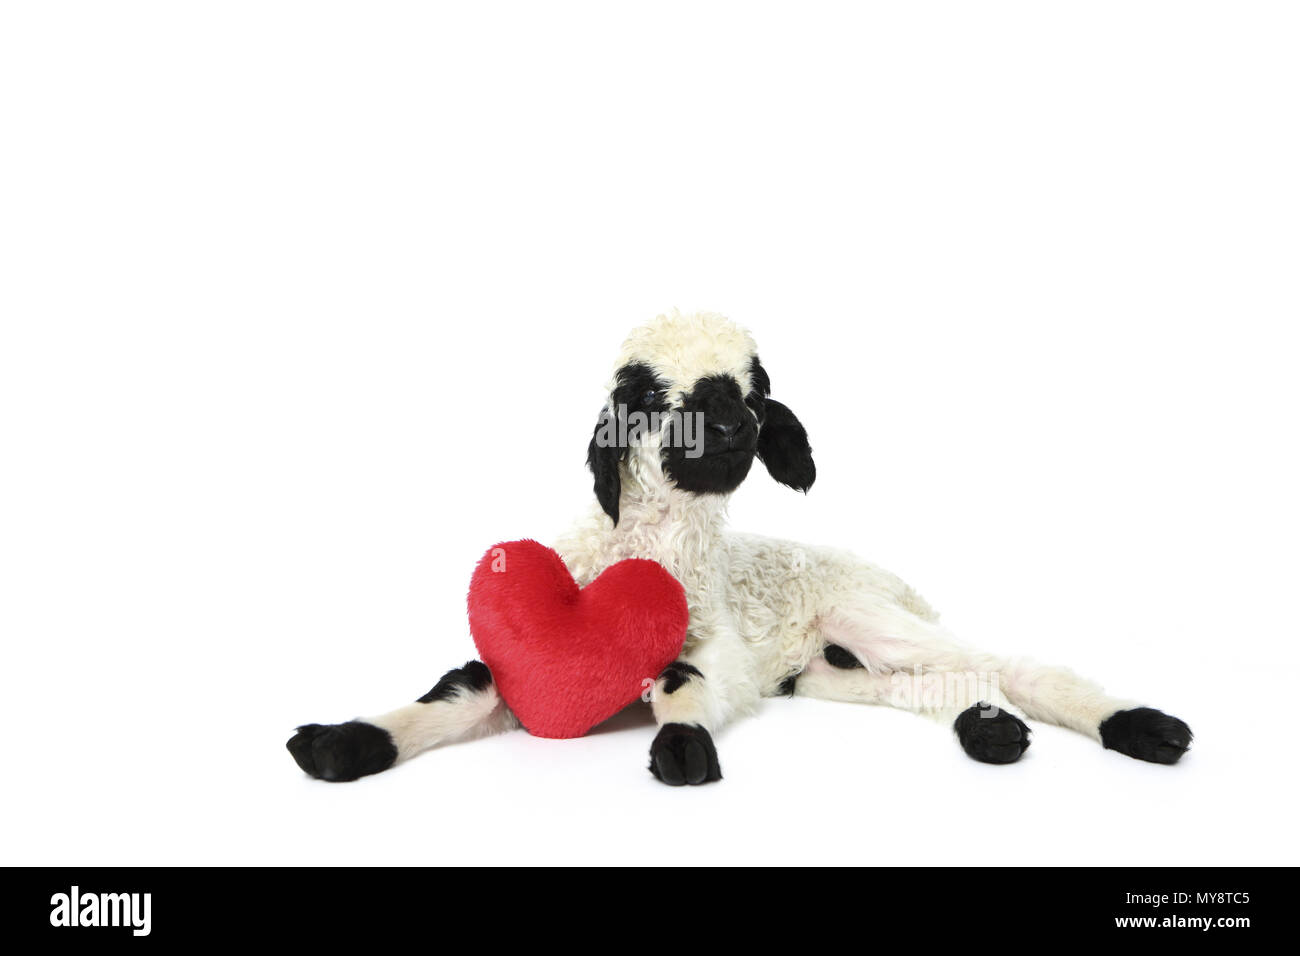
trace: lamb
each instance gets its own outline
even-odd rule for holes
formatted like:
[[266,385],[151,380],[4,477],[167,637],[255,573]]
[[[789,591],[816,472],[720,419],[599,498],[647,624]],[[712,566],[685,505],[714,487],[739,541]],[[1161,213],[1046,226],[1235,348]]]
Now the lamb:
[[[675,576],[684,588],[691,617],[682,654],[657,679],[650,697],[658,731],[651,744],[649,770],[666,785],[697,785],[722,779],[713,735],[731,720],[754,711],[762,697],[790,695],[889,705],[922,713],[952,727],[965,753],[979,761],[1003,765],[1018,760],[1030,745],[1029,719],[1074,729],[1129,757],[1165,764],[1177,763],[1193,740],[1187,723],[1157,710],[1107,696],[1098,686],[1063,669],[976,651],[953,638],[919,594],[894,574],[843,551],[728,531],[724,523],[727,498],[747,477],[755,458],[781,484],[806,492],[817,476],[806,430],[789,407],[772,398],[770,379],[750,334],[721,315],[675,313],[657,318],[632,332],[621,348],[606,403],[587,448],[596,501],[555,547],[580,586],[623,558],[653,558]],[[334,725],[304,724],[286,744],[298,765],[312,777],[339,782],[377,773],[439,744],[494,734],[519,727],[483,663],[474,660],[445,674],[419,701],[381,715]],[[625,427],[632,418],[650,427]]]

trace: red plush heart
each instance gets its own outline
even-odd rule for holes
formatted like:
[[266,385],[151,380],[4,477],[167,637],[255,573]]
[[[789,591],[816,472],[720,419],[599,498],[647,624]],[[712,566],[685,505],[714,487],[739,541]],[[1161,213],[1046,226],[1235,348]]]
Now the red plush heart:
[[577,738],[636,699],[681,650],[689,619],[683,586],[656,561],[630,558],[610,566],[587,586],[580,589],[556,551],[531,539],[498,544],[487,551],[475,570],[468,595],[469,623],[473,639],[503,698],[527,730],[538,737]]

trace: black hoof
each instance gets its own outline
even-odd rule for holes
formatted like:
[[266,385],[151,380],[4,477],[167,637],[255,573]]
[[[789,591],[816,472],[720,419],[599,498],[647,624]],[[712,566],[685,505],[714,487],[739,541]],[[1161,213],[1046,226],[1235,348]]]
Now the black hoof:
[[965,752],[974,759],[985,763],[1006,764],[1017,761],[1030,745],[1030,728],[1016,716],[1004,710],[993,710],[988,704],[980,703],[969,708],[960,714],[954,724],[954,729]]
[[300,726],[294,736],[288,740],[286,746],[301,769],[312,777],[330,781],[348,781],[385,770],[393,765],[397,757],[397,750],[389,733],[377,726],[359,721],[333,725],[311,724]]
[[1138,708],[1116,712],[1100,724],[1099,731],[1104,747],[1141,760],[1163,764],[1175,764],[1188,749],[1193,738],[1192,730],[1181,720],[1151,708]]
[[650,748],[650,771],[657,779],[671,786],[694,785],[720,780],[722,776],[715,747],[708,731],[699,726],[668,722],[661,727]]

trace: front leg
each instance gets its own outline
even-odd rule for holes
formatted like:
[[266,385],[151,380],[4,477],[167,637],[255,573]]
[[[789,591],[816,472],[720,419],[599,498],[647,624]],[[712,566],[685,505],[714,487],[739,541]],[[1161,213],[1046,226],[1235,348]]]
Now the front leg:
[[722,776],[715,746],[707,725],[712,691],[701,669],[683,659],[679,659],[667,667],[657,681],[654,689],[653,708],[660,729],[650,747],[650,771],[658,780],[672,786],[693,785],[720,780]]
[[300,768],[310,776],[329,781],[349,781],[380,772],[436,745],[499,733],[519,726],[517,721],[501,699],[488,668],[479,661],[471,661],[446,673],[433,688],[416,702],[378,716],[331,725],[311,724],[301,725],[285,745]]
[[738,711],[753,705],[759,695],[747,676],[748,653],[738,638],[727,630],[712,634],[696,643],[660,675],[654,687],[653,710],[660,728],[650,747],[650,771],[658,780],[671,786],[696,785],[721,780],[722,774],[712,734]]

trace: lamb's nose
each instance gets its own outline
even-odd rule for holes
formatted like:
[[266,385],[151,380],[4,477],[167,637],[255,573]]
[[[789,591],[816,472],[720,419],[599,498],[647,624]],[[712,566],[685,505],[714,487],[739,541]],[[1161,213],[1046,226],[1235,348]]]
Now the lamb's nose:
[[740,426],[739,422],[726,424],[717,422],[710,422],[709,427],[718,432],[726,439],[729,446],[733,441],[736,433]]

